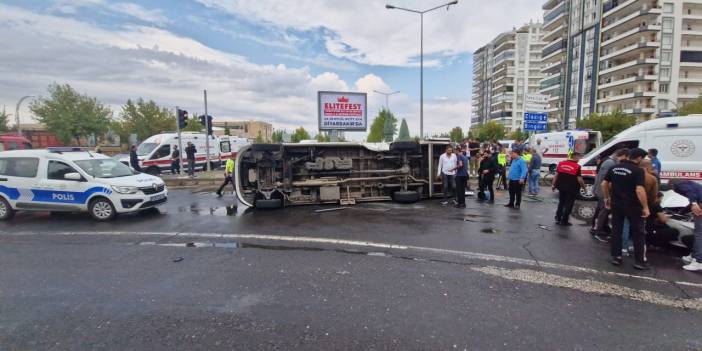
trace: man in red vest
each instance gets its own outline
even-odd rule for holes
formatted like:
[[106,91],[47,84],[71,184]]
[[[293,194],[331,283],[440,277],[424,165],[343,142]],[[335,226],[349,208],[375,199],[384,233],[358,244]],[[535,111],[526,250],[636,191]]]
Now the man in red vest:
[[580,189],[585,187],[585,183],[581,175],[581,167],[578,163],[581,157],[581,154],[573,153],[570,158],[558,164],[556,174],[553,180],[552,191],[559,190],[559,201],[555,219],[557,224],[564,226],[572,226],[569,220],[574,204]]

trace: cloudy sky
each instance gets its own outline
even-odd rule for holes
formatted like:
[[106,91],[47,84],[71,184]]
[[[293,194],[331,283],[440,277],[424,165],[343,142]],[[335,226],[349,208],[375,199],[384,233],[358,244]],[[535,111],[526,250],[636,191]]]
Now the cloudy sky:
[[[178,105],[192,112],[203,113],[202,90],[208,89],[210,114],[221,119],[256,119],[271,122],[276,129],[291,129],[300,125],[316,133],[316,91],[323,90],[368,92],[370,119],[385,103],[385,99],[372,91],[402,91],[390,99],[390,107],[400,118],[406,118],[413,134],[419,134],[419,15],[385,9],[386,0],[149,0],[134,2],[101,0],[0,0],[0,109],[5,105],[12,114],[18,99],[25,95],[45,95],[47,84],[68,83],[81,92],[98,98],[118,113],[125,99],[143,97],[169,107]],[[440,9],[425,16],[425,130],[429,132],[447,131],[454,126],[466,127],[469,123],[472,61],[471,52],[502,31],[541,16],[539,0],[462,0],[449,10]],[[412,8],[432,8],[445,0],[388,0],[391,4]],[[22,109],[23,122],[31,122],[28,110]]]

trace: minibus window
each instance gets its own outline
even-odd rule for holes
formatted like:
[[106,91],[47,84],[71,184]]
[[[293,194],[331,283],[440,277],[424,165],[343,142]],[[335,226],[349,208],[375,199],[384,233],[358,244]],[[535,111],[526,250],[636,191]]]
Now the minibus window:
[[152,159],[158,159],[170,156],[170,145],[163,145],[157,150],[151,158]]
[[[599,156],[600,160],[610,156],[616,151],[620,149],[625,148],[631,149],[638,148],[639,144],[639,140],[632,140],[628,141],[623,141],[612,145],[605,150],[602,151]],[[597,157],[593,157],[585,166],[589,166],[593,167],[597,166]]]

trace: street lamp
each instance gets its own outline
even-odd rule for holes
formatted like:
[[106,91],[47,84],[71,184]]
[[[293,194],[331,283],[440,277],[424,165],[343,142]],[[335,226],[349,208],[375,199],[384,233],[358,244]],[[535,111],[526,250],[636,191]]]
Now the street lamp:
[[34,95],[29,95],[27,96],[23,96],[18,102],[16,106],[16,115],[15,113],[16,121],[17,132],[20,136],[22,135],[21,128],[20,120],[20,116],[19,109],[20,111],[20,106],[25,99],[35,97]]
[[441,5],[435,7],[427,10],[422,11],[404,8],[388,4],[386,5],[386,9],[395,9],[415,13],[420,15],[420,138],[424,139],[423,126],[423,16],[424,14],[435,10],[444,7],[448,10],[450,5],[456,5],[459,0],[455,0],[448,3]]
[[400,93],[400,91],[395,91],[390,93],[382,92],[377,90],[373,90],[373,92],[380,94],[385,96],[386,102],[385,106],[387,111],[389,111],[389,96],[394,95]]

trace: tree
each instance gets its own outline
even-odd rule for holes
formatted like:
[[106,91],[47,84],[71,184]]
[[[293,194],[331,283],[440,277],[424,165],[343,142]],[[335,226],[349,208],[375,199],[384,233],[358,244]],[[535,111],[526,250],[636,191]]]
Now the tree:
[[631,127],[636,123],[636,117],[632,115],[627,115],[619,111],[615,111],[608,114],[600,114],[594,113],[577,122],[577,128],[590,129],[601,132],[603,137],[603,141],[607,141],[622,131]]
[[146,103],[141,97],[134,103],[130,98],[122,108],[120,126],[121,127],[119,131],[121,136],[125,137],[133,133],[137,135],[138,140],[144,140],[149,137],[164,131],[176,130],[175,115],[167,109],[159,107],[154,101],[150,100]]
[[371,124],[370,131],[367,138],[367,142],[380,142],[384,140],[385,130],[385,119],[387,118],[391,119],[392,123],[392,130],[394,135],[397,128],[397,120],[393,114],[389,111],[385,109],[382,109]]
[[521,131],[521,129],[517,129],[510,134],[509,139],[514,140],[526,140],[530,137],[529,136],[528,132]]
[[204,128],[197,117],[194,117],[187,120],[187,124],[185,128],[181,129],[181,131],[194,132],[200,132],[204,130]]
[[303,128],[305,127],[298,127],[294,132],[292,136],[291,141],[294,143],[298,143],[303,140],[307,140],[311,139],[310,134]]
[[283,143],[283,137],[285,132],[282,130],[275,130],[277,131],[273,131],[271,136],[272,138],[272,142],[275,143]]
[[316,135],[315,140],[317,140],[319,142],[330,142],[331,140],[330,136],[328,134],[320,133]]
[[679,108],[678,115],[683,116],[685,116],[693,114],[702,114],[702,95],[695,100],[691,102],[687,103],[683,106]]
[[227,122],[225,122],[224,127],[224,135],[229,136],[231,135],[231,131],[229,127]]
[[487,141],[504,139],[505,135],[505,130],[503,125],[495,121],[490,121],[479,126],[475,132],[478,138],[483,141]]
[[4,110],[0,112],[0,132],[6,132],[10,131],[8,124],[10,116],[9,116]]
[[112,111],[94,98],[79,94],[69,84],[63,85],[53,84],[48,87],[49,98],[41,97],[30,104],[30,109],[35,116],[36,120],[45,125],[47,129],[55,133],[61,142],[68,144],[74,142],[78,145],[81,137],[104,134],[110,126]]
[[461,127],[454,127],[449,133],[449,137],[452,142],[460,142],[464,139],[464,135],[463,131]]
[[406,120],[403,117],[399,131],[398,139],[396,140],[401,141],[406,141],[411,140],[410,134]]
[[255,139],[255,143],[265,143],[265,141],[264,139],[261,131],[258,131],[257,135]]

